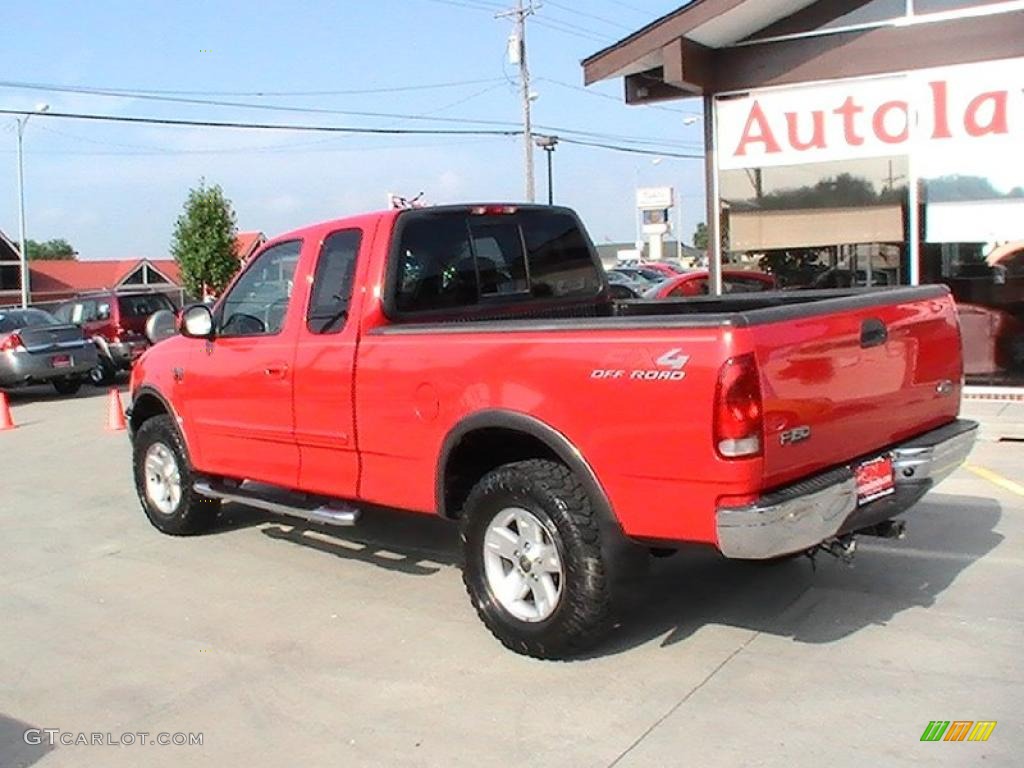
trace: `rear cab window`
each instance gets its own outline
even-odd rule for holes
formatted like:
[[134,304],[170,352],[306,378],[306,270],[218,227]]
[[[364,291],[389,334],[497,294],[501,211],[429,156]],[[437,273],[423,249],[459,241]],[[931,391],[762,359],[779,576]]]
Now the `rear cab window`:
[[590,242],[575,215],[568,210],[506,206],[477,206],[466,208],[440,208],[405,212],[399,219],[389,266],[389,286],[385,310],[392,318],[457,310],[471,314],[525,300],[592,300],[602,295],[605,283]]
[[[160,310],[174,311],[174,304],[164,294],[154,293],[155,294],[125,295],[117,297],[121,317],[147,317]],[[105,315],[109,318],[109,306]]]

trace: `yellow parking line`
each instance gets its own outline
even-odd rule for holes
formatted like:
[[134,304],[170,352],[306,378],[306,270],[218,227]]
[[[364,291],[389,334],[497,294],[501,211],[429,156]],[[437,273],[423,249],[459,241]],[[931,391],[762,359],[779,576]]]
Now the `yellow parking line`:
[[1024,497],[1024,486],[1006,478],[995,472],[982,467],[966,464],[965,468],[974,474],[996,485],[1017,495]]

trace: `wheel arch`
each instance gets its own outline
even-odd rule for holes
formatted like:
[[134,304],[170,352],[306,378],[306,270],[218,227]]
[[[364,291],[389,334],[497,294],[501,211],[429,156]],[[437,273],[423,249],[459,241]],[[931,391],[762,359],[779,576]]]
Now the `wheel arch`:
[[157,390],[150,386],[142,386],[134,393],[131,405],[128,411],[128,424],[131,434],[135,434],[145,421],[160,415],[170,415],[180,427],[180,420],[167,399]]
[[435,488],[435,501],[438,514],[448,519],[456,519],[471,487],[487,472],[506,463],[531,458],[548,458],[563,463],[580,479],[602,520],[619,528],[607,495],[595,473],[580,451],[565,435],[539,419],[520,412],[498,409],[492,409],[471,414],[454,426],[443,441],[437,465]]

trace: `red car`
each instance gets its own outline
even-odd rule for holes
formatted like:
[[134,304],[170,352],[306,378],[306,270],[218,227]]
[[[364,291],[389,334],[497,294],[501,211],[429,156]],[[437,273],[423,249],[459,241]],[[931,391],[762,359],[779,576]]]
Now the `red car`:
[[[645,298],[663,299],[702,295],[709,294],[709,274],[707,270],[695,270],[674,277],[649,289],[645,294]],[[774,276],[765,273],[737,270],[722,270],[723,294],[758,292],[776,290],[777,286]]]
[[855,291],[720,299],[705,308],[702,302],[614,302],[596,251],[574,212],[563,208],[498,204],[394,210],[321,223],[274,238],[254,255],[215,305],[191,305],[181,314],[181,334],[151,346],[132,370],[130,426],[136,489],[144,511],[155,528],[174,535],[198,533],[214,523],[221,500],[233,501],[323,524],[344,526],[381,505],[460,521],[464,554],[464,580],[473,606],[494,636],[514,651],[545,658],[569,656],[594,643],[613,622],[615,582],[645,563],[650,549],[700,541],[738,559],[770,559],[820,548],[848,557],[854,534],[896,536],[902,524],[891,522],[966,458],[978,424],[958,419],[962,362],[954,305],[945,286],[922,286],[869,294]]
[[956,303],[961,328],[965,373],[969,375],[981,375],[1024,370],[1024,324],[1012,315],[999,309],[966,303]]
[[61,321],[81,326],[86,337],[96,344],[100,364],[89,375],[95,385],[102,385],[112,380],[119,371],[129,370],[134,362],[150,345],[145,333],[146,322],[151,315],[160,310],[176,311],[174,305],[165,294],[151,290],[137,289],[82,294],[60,305],[53,314]]

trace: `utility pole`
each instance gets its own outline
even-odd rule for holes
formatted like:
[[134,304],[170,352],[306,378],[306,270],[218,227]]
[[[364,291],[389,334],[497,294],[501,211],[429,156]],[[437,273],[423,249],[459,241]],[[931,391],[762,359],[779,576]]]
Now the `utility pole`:
[[530,77],[527,59],[526,36],[526,18],[535,12],[532,0],[525,7],[523,0],[517,0],[515,9],[497,14],[497,18],[513,18],[515,25],[513,35],[509,42],[509,52],[511,63],[519,65],[520,85],[523,114],[525,185],[526,201],[535,202],[534,147],[532,131]]
[[20,278],[20,302],[23,309],[28,306],[30,298],[30,272],[28,266],[24,187],[23,135],[26,124],[32,115],[46,112],[49,108],[49,104],[39,104],[36,108],[34,113],[29,113],[16,118],[17,128],[18,195],[19,199],[19,248],[20,262],[19,266]]

